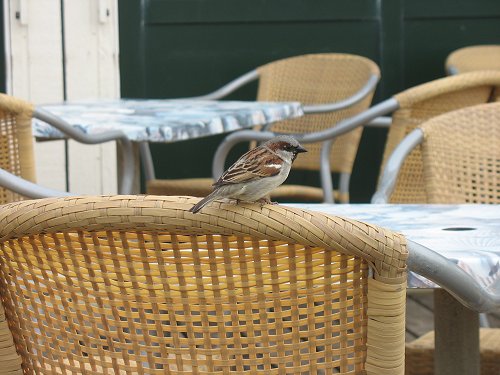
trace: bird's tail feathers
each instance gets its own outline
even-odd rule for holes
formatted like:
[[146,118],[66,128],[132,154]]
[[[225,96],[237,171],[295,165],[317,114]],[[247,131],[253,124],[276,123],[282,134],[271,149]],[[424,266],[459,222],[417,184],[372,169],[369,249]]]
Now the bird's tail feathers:
[[189,211],[193,213],[196,213],[201,210],[204,206],[208,204],[219,197],[214,193],[217,191],[214,191],[201,200],[190,209]]

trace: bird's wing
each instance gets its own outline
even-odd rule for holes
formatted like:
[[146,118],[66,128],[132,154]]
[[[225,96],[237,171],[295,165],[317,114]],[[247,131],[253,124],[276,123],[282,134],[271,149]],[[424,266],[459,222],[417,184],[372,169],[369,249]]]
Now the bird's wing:
[[257,179],[274,176],[280,173],[283,167],[283,160],[276,155],[265,148],[261,147],[258,147],[251,150],[238,159],[219,179],[214,185],[214,187],[225,185],[251,182]]

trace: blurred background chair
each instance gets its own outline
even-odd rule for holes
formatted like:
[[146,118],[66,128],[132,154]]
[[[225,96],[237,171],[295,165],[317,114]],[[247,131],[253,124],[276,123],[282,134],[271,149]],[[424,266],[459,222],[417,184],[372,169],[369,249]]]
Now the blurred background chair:
[[382,173],[379,188],[374,195],[373,202],[380,203],[391,201],[393,193],[408,160],[419,149],[420,170],[422,187],[420,191],[422,203],[500,203],[499,177],[500,143],[500,101],[466,108],[444,114],[426,122],[406,136],[400,144],[395,148]]
[[[259,67],[255,70],[239,78],[213,93],[198,98],[201,99],[220,99],[245,84],[255,79],[259,80],[257,101],[297,101],[303,103],[305,115],[300,118],[269,124],[263,130],[289,134],[318,133],[335,126],[338,122],[361,112],[369,107],[380,75],[378,67],[373,61],[357,55],[334,53],[296,56],[275,61]],[[363,128],[358,128],[336,139],[332,152],[328,156],[331,166],[327,177],[325,172],[323,177],[332,179],[331,172],[339,175],[339,187],[336,197],[341,202],[349,202],[349,181]],[[148,193],[164,195],[183,195],[204,196],[211,192],[213,180],[208,178],[169,180],[146,178],[146,189]],[[324,193],[321,188],[310,186],[285,184],[273,192],[271,199],[311,201],[322,201]],[[320,172],[322,142],[307,145],[308,152],[295,161],[293,168]],[[151,160],[148,145],[143,145],[141,156],[143,160]]]
[[[382,172],[389,157],[395,148],[407,134],[423,122],[438,115],[461,108],[496,100],[494,94],[500,86],[500,72],[473,72],[463,75],[444,78],[411,88],[394,96],[399,104],[399,109],[393,113],[392,122],[388,134],[380,171]],[[401,172],[393,192],[389,199],[389,203],[428,203],[422,188],[422,181],[421,158],[418,146],[413,153],[407,158]]]
[[375,195],[383,199],[390,196],[405,162],[420,145],[423,189],[425,203],[455,204],[464,203],[485,204],[500,203],[500,102],[472,106],[454,111],[435,117],[424,123],[407,135],[394,151],[388,160],[387,167],[382,174],[380,188]]
[[3,310],[0,315],[2,346],[0,361],[2,367],[19,373],[21,364],[25,373],[108,373],[242,373],[262,371],[267,374],[290,373],[335,373],[404,374],[404,329],[407,250],[405,238],[388,230],[347,219],[281,206],[239,205],[215,203],[201,214],[187,212],[199,199],[184,197],[129,196],[88,196],[23,201],[3,206],[0,212],[0,291]]
[[67,193],[53,190],[36,185],[36,178],[32,129],[32,119],[36,117],[59,129],[69,137],[83,143],[92,144],[114,140],[120,141],[122,146],[123,167],[129,171],[128,176],[123,176],[120,185],[120,189],[123,193],[130,192],[133,172],[134,174],[131,143],[121,131],[112,131],[96,135],[87,135],[56,117],[38,109],[28,102],[5,94],[0,94],[0,204],[20,200],[26,197],[33,198],[67,195]]
[[[381,188],[375,195],[384,198],[389,197],[404,161],[419,144],[421,148],[421,154],[425,199],[427,203],[452,204],[470,203],[475,204],[500,204],[500,102],[473,106],[443,114],[423,123],[408,135],[393,152],[382,175]],[[406,356],[406,375],[422,375],[433,374],[434,358],[434,332],[432,331],[407,345]],[[500,329],[482,328],[480,333],[481,349],[481,374],[498,374],[500,370]],[[483,315],[483,324],[487,323],[487,318]],[[491,264],[492,269],[499,265]]]
[[[380,125],[385,126],[390,123],[380,171],[383,170],[387,159],[394,149],[405,136],[424,121],[446,112],[465,107],[498,100],[497,92],[500,85],[500,71],[478,71],[442,78],[413,87],[377,104],[358,114],[340,121],[336,126],[319,133],[298,135],[297,138],[304,144],[321,141],[323,145],[322,149],[323,157],[321,167],[323,171],[330,171],[329,160],[326,156],[330,154],[332,146],[338,136],[345,134],[359,127],[369,125],[386,115],[392,114],[392,120],[388,123],[384,121]],[[421,156],[418,146],[405,162],[393,192],[389,199],[389,203],[426,203],[422,183]],[[230,150],[237,144],[258,137],[254,132],[244,130],[228,135],[220,145],[215,154],[213,164],[213,175],[218,177],[222,173],[226,158]],[[326,178],[322,180],[325,202],[333,202],[331,179]],[[258,136],[259,141],[270,139],[277,134],[269,131],[263,131]]]
[[475,45],[473,46],[463,47],[452,52],[447,58],[445,64],[446,74],[451,75],[480,70],[500,70],[500,45]]
[[[405,375],[434,375],[434,349],[435,331],[430,331],[417,339],[406,345],[406,358]],[[500,373],[500,329],[488,328],[481,328],[479,333],[480,339],[480,375],[496,375]]]
[[[0,167],[9,172],[32,182],[36,182],[36,174],[33,148],[32,121],[33,106],[28,103],[0,93]],[[5,203],[20,200],[24,198],[17,193],[0,186],[0,203]]]
[[[500,86],[500,72],[473,72],[463,75],[444,78],[429,82],[404,91],[394,96],[399,104],[399,109],[393,113],[392,120],[385,147],[380,172],[384,169],[385,164],[394,149],[403,139],[409,133],[424,121],[446,112],[465,107],[496,100],[495,93]],[[422,166],[420,150],[418,146],[406,160],[392,194],[389,199],[389,203],[427,203],[425,194],[422,188]]]

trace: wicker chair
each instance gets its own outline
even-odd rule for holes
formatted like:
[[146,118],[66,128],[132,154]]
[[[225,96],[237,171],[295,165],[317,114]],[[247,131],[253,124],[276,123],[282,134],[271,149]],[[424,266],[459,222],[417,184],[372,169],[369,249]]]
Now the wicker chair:
[[338,217],[274,205],[214,203],[201,214],[187,212],[198,199],[187,197],[124,196],[50,198],[6,204],[0,212],[0,258],[1,328],[0,373],[35,373],[220,374],[224,373],[309,374],[404,374],[404,331],[407,251],[405,238],[385,229]]
[[[357,55],[330,53],[298,56],[275,61],[262,66],[237,80],[238,84],[231,88],[231,91],[253,79],[258,79],[259,83],[257,99],[261,101],[298,101],[305,105],[304,110],[307,116],[268,125],[266,129],[274,132],[295,134],[302,133],[317,133],[332,127],[341,120],[352,116],[368,108],[380,75],[378,67],[373,61]],[[337,198],[341,202],[349,202],[349,180],[363,129],[359,128],[338,138],[329,157],[331,167],[329,171],[324,172],[325,178],[331,178],[331,173],[339,173],[341,180]],[[171,195],[185,195],[204,196],[211,192],[213,179],[162,180],[147,177],[147,192],[152,194]],[[309,186],[285,184],[272,193],[272,199],[323,201],[323,192],[321,188]],[[322,142],[307,145],[308,152],[295,161],[293,169],[320,171]],[[229,90],[220,90],[201,98],[217,99],[227,94]],[[147,148],[143,154],[145,160],[150,159]]]
[[29,102],[4,94],[0,93],[0,204],[21,200],[21,199],[68,195],[68,193],[57,191],[39,186],[35,184],[36,180],[32,127],[32,119],[37,118],[57,128],[69,137],[83,143],[94,144],[114,140],[120,141],[122,146],[123,171],[119,189],[123,192],[130,192],[132,185],[132,179],[134,172],[134,164],[132,154],[132,146],[125,134],[120,131],[111,131],[96,135],[87,135],[55,116],[35,107]]
[[[492,71],[482,71],[461,74],[432,81],[406,90],[396,95],[391,99],[397,108],[394,112],[392,118],[392,123],[389,129],[381,167],[381,176],[389,157],[397,146],[404,138],[408,134],[422,123],[431,118],[447,112],[466,107],[495,100],[494,92],[500,87],[500,72]],[[420,147],[418,146],[406,159],[400,171],[394,188],[390,196],[383,196],[376,194],[372,200],[373,203],[428,203],[423,186],[422,164]],[[379,179],[378,190],[382,189]]]
[[[0,167],[8,172],[32,182],[36,182],[36,178],[31,119],[32,121],[33,106],[28,103],[0,93]],[[17,193],[0,186],[0,204],[16,201],[24,198]]]
[[467,107],[438,116],[422,124],[407,135],[394,151],[387,163],[387,168],[382,172],[381,189],[374,195],[382,197],[390,196],[396,180],[400,179],[400,173],[405,168],[406,160],[411,157],[417,148],[421,149],[422,199],[425,203],[454,204],[462,203],[487,204],[500,203],[500,166],[498,162],[500,158],[500,102],[496,102]]
[[480,70],[500,70],[500,45],[475,45],[473,46],[463,47],[452,52],[447,58],[445,64],[445,68],[448,75]]
[[[383,174],[381,186],[387,190],[376,193],[385,196],[389,196],[398,172],[402,165],[404,159],[417,145],[421,145],[424,190],[426,202],[456,204],[464,203],[483,204],[500,204],[500,103],[488,103],[461,109],[438,116],[424,123],[407,136],[396,149],[391,157]],[[406,350],[406,375],[432,375],[434,371],[434,332],[429,333],[408,344]],[[491,329],[483,328],[480,335],[481,345],[481,375],[491,375],[500,373],[500,329]]]

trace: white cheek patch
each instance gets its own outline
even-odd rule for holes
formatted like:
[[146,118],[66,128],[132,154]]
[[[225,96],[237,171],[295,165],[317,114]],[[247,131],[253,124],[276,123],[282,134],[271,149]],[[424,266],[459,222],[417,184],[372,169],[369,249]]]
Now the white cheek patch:
[[269,164],[265,167],[271,168],[280,169],[282,168],[282,165],[280,164]]

